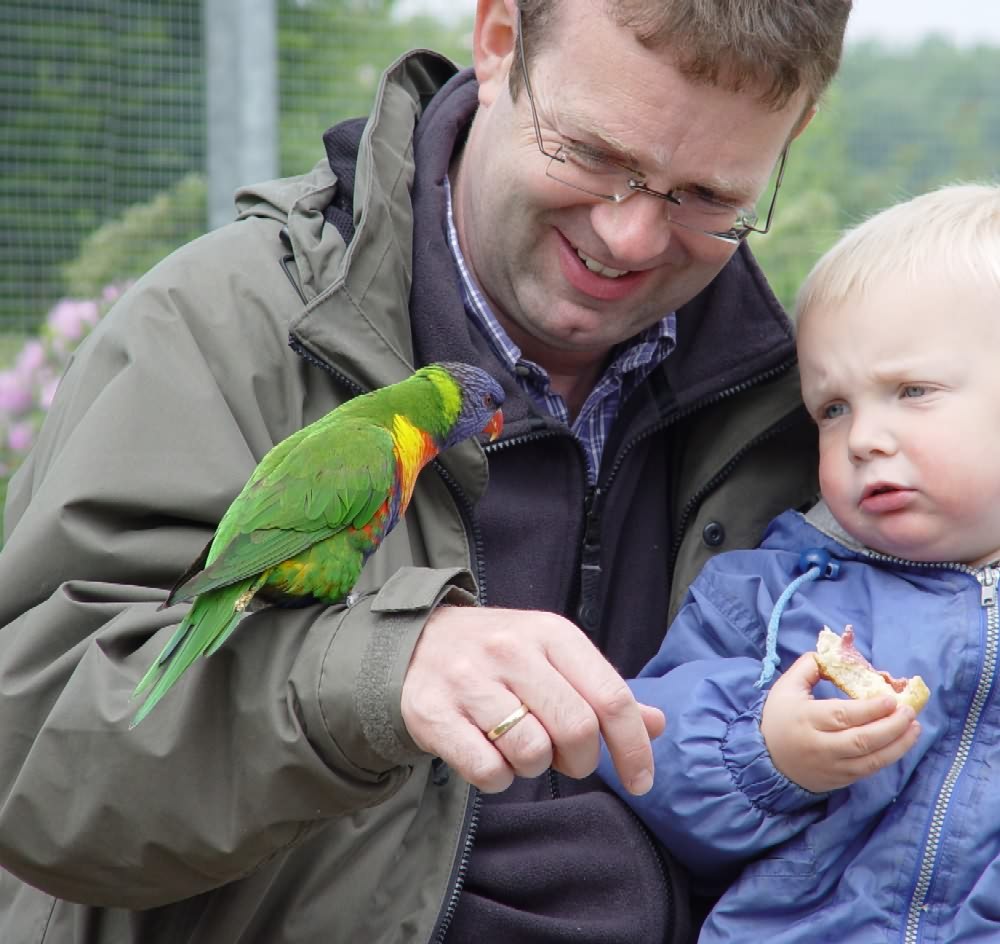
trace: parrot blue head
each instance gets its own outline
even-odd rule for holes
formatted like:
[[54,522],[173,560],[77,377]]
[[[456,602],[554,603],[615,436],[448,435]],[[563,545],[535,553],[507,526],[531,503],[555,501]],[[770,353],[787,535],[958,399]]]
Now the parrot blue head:
[[503,423],[502,405],[506,396],[499,383],[487,372],[477,367],[455,362],[443,362],[435,366],[447,372],[460,389],[461,403],[456,420],[444,440],[441,448],[446,448],[480,433],[487,435],[492,442],[502,433]]

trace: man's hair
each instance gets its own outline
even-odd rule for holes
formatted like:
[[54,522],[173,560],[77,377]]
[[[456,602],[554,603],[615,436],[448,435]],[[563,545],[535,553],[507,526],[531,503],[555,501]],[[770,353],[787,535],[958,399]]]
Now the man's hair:
[[835,245],[820,258],[802,284],[795,305],[796,320],[816,306],[839,303],[859,296],[891,279],[916,286],[930,272],[941,272],[952,278],[1000,288],[1000,184],[952,184],[884,209],[844,233]]
[[[607,15],[615,24],[631,30],[645,48],[668,50],[683,75],[691,81],[723,87],[733,91],[754,90],[767,106],[779,110],[803,87],[811,104],[817,102],[839,68],[845,31],[852,4],[851,0],[603,0]],[[517,0],[527,62],[548,43],[557,41],[553,24],[560,15],[571,15],[573,0]],[[522,82],[521,69],[515,49],[515,62],[510,74],[510,91],[515,100]]]

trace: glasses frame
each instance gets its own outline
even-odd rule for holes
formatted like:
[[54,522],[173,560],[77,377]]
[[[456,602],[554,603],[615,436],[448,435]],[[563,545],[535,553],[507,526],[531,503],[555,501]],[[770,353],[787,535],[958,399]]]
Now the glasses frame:
[[[673,220],[668,213],[668,220],[675,225],[730,243],[741,243],[752,233],[766,234],[770,231],[777,198],[783,179],[789,146],[787,143],[782,150],[777,163],[777,174],[770,204],[762,227],[756,225],[757,217],[755,212],[734,206],[740,213],[753,218],[755,223],[732,228],[727,231],[702,230]],[[625,194],[603,194],[577,187],[557,177],[551,177],[561,183],[611,203],[620,203],[639,193],[660,199],[674,205],[681,205],[682,201],[675,194],[688,192],[681,188],[673,188],[667,191],[659,191],[645,184],[645,176],[638,169],[606,159],[606,163],[619,167],[630,175],[627,181],[629,192]],[[567,159],[561,152],[570,145],[562,145],[554,152],[547,151],[544,145],[525,57],[520,14],[519,10],[517,29],[518,51],[522,76],[531,114],[537,147],[542,154],[550,160],[565,164]]]

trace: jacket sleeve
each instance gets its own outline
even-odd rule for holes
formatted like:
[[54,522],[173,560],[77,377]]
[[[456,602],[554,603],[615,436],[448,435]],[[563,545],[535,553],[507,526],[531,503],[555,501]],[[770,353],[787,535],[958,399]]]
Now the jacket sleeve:
[[[64,378],[36,448],[11,485],[0,573],[0,867],[58,897],[96,905],[144,908],[191,896],[246,874],[321,824],[382,802],[401,786],[417,764],[429,765],[406,734],[399,711],[399,692],[413,646],[429,613],[438,602],[471,603],[472,580],[462,570],[408,569],[349,607],[262,608],[246,617],[234,643],[192,667],[151,715],[131,732],[132,690],[185,612],[183,605],[160,610],[168,588],[197,556],[260,457],[275,441],[314,417],[302,417],[307,369],[289,352],[282,327],[246,298],[243,306],[197,311],[192,298],[232,298],[224,277],[191,265],[190,248],[171,261],[170,279],[144,280],[131,289],[82,347]],[[268,325],[249,338],[239,319]]]
[[658,654],[629,685],[639,701],[661,708],[667,717],[666,732],[654,741],[654,786],[645,796],[633,797],[623,789],[604,750],[599,771],[659,839],[696,877],[713,883],[723,881],[747,861],[798,834],[824,814],[826,795],[813,794],[790,781],[774,767],[758,725],[767,691],[753,686],[760,675],[764,636],[755,596],[766,606],[767,594],[759,580],[738,578],[741,593],[728,593],[729,577],[718,572],[726,566],[725,555],[710,564],[690,589],[688,599],[670,628]]

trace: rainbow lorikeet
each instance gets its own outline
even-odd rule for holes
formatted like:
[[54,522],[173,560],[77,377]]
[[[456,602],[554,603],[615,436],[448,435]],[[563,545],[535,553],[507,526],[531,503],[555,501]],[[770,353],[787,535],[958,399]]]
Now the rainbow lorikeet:
[[224,515],[208,548],[170,592],[163,606],[195,600],[178,629],[136,687],[133,698],[149,692],[130,725],[137,726],[199,655],[211,656],[233,632],[253,597],[273,602],[296,600],[341,603],[352,589],[365,562],[406,511],[419,471],[442,450],[482,431],[494,440],[502,430],[503,389],[487,372],[465,364],[441,363],[424,367],[405,380],[352,399],[275,445],[263,458]]

